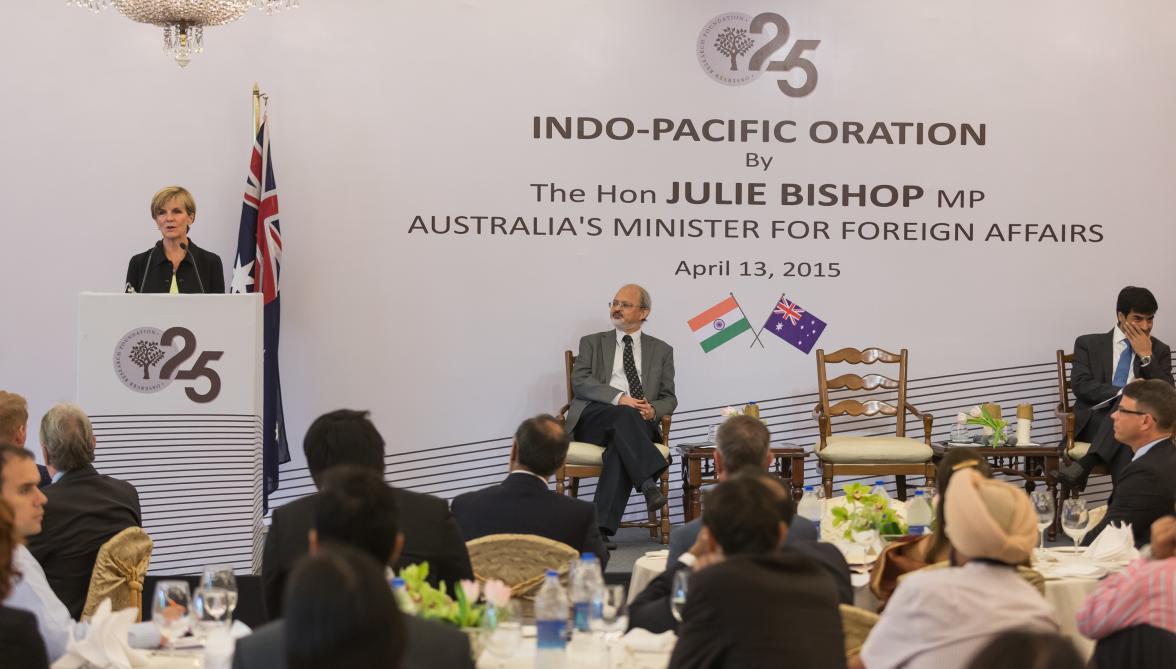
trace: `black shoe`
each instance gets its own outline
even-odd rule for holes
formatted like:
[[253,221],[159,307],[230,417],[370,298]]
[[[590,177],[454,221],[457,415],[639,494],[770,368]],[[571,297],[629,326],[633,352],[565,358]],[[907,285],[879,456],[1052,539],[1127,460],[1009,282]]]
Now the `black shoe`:
[[656,512],[666,504],[667,500],[661,491],[659,487],[651,486],[642,491],[645,497],[648,510],[652,512]]
[[618,547],[616,543],[613,539],[612,535],[607,534],[602,528],[600,532],[605,548],[609,551],[615,551]]
[[1074,462],[1060,468],[1052,473],[1058,482],[1071,489],[1077,490],[1084,489],[1089,475],[1089,471],[1085,469],[1078,463]]

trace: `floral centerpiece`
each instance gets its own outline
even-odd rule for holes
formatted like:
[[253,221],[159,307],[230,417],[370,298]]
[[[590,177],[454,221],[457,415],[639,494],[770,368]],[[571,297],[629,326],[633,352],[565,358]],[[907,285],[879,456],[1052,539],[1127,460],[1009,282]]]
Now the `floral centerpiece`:
[[875,531],[880,535],[888,535],[901,536],[906,534],[908,530],[906,523],[901,519],[892,507],[888,497],[871,492],[871,486],[859,483],[846,484],[843,489],[846,494],[844,505],[833,506],[830,511],[833,518],[833,527],[843,531],[842,537],[847,540],[854,541],[854,532],[869,530]]
[[995,448],[1004,445],[1008,439],[1005,430],[1008,424],[999,414],[999,410],[993,411],[990,405],[973,406],[966,414],[959,414],[964,417],[967,424],[979,425],[992,431],[991,439],[991,446]]
[[511,588],[498,579],[487,580],[483,588],[476,581],[462,580],[453,596],[448,595],[446,584],[442,582],[439,588],[432,585],[427,581],[429,567],[427,563],[420,563],[402,568],[399,573],[405,584],[413,614],[426,619],[440,621],[460,628],[475,628],[480,625],[488,607],[504,607],[511,598]]

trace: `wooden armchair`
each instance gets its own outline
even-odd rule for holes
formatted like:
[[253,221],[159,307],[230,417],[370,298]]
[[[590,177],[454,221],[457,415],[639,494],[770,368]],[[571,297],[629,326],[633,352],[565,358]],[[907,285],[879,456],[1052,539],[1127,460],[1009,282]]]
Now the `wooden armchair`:
[[[822,482],[827,499],[833,495],[832,481],[835,475],[895,476],[900,500],[906,500],[906,475],[923,475],[930,486],[935,477],[931,446],[932,414],[920,412],[906,401],[907,349],[895,354],[876,348],[862,349],[844,348],[829,354],[818,348],[817,365],[820,400],[814,411],[820,430],[816,453],[822,467]],[[856,417],[882,415],[895,417],[894,435],[869,436],[853,435],[833,435],[831,418],[844,415]],[[827,366],[841,363],[870,365],[897,364],[897,380],[875,373],[863,375],[843,374],[831,379],[827,379]],[[880,399],[840,399],[834,403],[830,398],[830,391],[845,390],[859,392],[864,397],[880,390],[897,392],[897,401],[893,404]],[[905,417],[907,412],[921,419],[924,427],[922,440],[905,436]]]
[[[600,477],[602,469],[605,447],[585,442],[572,441],[564,464],[556,472],[556,491],[561,494],[569,494],[574,497],[578,497],[579,481],[583,478]],[[620,527],[639,527],[649,529],[651,539],[659,539],[663,545],[668,544],[670,532],[669,509],[669,467],[661,473],[660,486],[662,494],[667,500],[659,512],[649,511],[647,521],[628,521],[620,523]],[[573,398],[572,371],[576,356],[569,349],[564,352],[567,402],[560,410],[558,416],[563,423]],[[661,418],[662,443],[654,444],[668,463],[671,459],[669,437],[672,417],[667,415]]]
[[1090,442],[1075,442],[1075,416],[1070,402],[1071,386],[1067,365],[1071,364],[1073,360],[1073,354],[1068,354],[1059,348],[1056,352],[1059,400],[1055,408],[1055,413],[1063,430],[1063,455],[1073,461],[1085,456],[1090,447]]

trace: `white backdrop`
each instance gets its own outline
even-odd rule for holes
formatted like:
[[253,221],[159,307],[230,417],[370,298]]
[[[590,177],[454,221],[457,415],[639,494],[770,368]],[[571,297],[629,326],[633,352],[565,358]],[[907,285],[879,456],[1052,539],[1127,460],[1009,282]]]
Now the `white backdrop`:
[[[563,401],[561,355],[583,333],[608,328],[605,303],[623,281],[638,281],[650,289],[655,303],[647,331],[675,345],[681,410],[812,392],[814,359],[774,338],[749,349],[750,335],[704,355],[685,321],[733,292],[758,328],[782,291],[829,324],[817,346],[874,345],[911,348],[913,377],[1048,361],[1077,334],[1111,328],[1115,294],[1125,284],[1149,285],[1162,304],[1155,334],[1171,341],[1173,227],[1168,193],[1176,171],[1173,6],[1159,0],[950,3],[797,2],[466,0],[400,2],[304,0],[301,10],[269,18],[253,12],[238,23],[206,31],[204,52],[184,71],[159,52],[160,32],[109,11],[97,16],[50,1],[0,4],[1,68],[0,291],[0,386],[30,398],[33,426],[51,402],[75,397],[77,292],[121,289],[127,258],[158,238],[147,210],[152,192],[174,182],[192,189],[199,209],[191,237],[231,266],[250,142],[250,89],[256,79],[271,97],[272,139],[284,234],[282,368],[288,432],[296,460],[305,428],[316,414],[342,406],[371,408],[394,452],[501,438],[527,415],[556,409]],[[778,12],[793,28],[779,60],[798,39],[821,40],[808,56],[820,74],[815,91],[798,99],[781,94],[773,71],[744,86],[725,86],[707,77],[695,53],[700,30],[725,12]],[[795,120],[795,143],[532,138],[534,116],[630,118],[637,128],[651,128],[654,118]],[[768,239],[771,219],[842,221],[952,222],[975,225],[975,242]],[[815,143],[806,128],[821,122],[914,123],[985,126],[985,145]],[[600,236],[448,235],[409,233],[414,216],[600,217]],[[927,194],[911,207],[782,206],[775,196],[781,183],[920,185]],[[617,217],[755,219],[764,239],[620,238],[611,233]],[[671,181],[764,182],[770,205],[756,206],[666,204]],[[1100,242],[983,241],[989,226],[1101,226]],[[765,261],[774,278],[675,276],[678,262],[709,263]],[[597,203],[600,184],[655,191],[656,204]],[[785,262],[840,263],[837,278],[781,278]],[[584,203],[537,202],[532,182],[584,188]],[[971,209],[936,207],[935,191],[983,190],[986,199]],[[769,170],[745,166],[747,151],[773,158]]]

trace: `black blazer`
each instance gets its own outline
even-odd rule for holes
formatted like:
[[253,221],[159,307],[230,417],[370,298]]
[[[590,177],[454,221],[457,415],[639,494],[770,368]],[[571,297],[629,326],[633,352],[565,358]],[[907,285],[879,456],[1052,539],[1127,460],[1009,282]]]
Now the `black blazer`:
[[1120,475],[1109,500],[1107,512],[1103,520],[1084,537],[1083,544],[1089,544],[1108,524],[1128,522],[1132,524],[1135,544],[1138,548],[1150,542],[1150,529],[1153,522],[1172,513],[1176,499],[1176,446],[1170,438],[1154,444],[1139,460],[1129,463]]
[[531,473],[517,472],[508,475],[502,483],[488,488],[459,495],[452,502],[452,510],[466,541],[493,534],[506,533],[534,534],[565,543],[580,552],[592,552],[600,559],[602,568],[607,565],[609,555],[601,537],[597,523],[595,507],[592,503],[556,493],[548,489],[547,485]]
[[80,618],[84,605],[98,550],[105,542],[124,529],[142,524],[139,496],[134,486],[130,483],[99,474],[91,464],[80,469],[64,473],[57,482],[43,489],[46,499],[41,533],[28,537],[28,548],[43,568],[50,587],[67,608],[74,619]]
[[[434,586],[443,581],[448,584],[447,592],[454,593],[460,579],[474,579],[468,553],[458,527],[445,500],[430,495],[394,488],[399,507],[400,529],[405,536],[404,547],[395,569],[425,561],[429,563],[429,580]],[[308,552],[308,531],[313,527],[319,496],[317,492],[274,509],[263,552],[262,576],[268,616],[271,620],[282,616],[284,587],[297,559]]]
[[746,669],[789,667],[823,669],[843,669],[846,665],[843,633],[839,608],[831,578],[815,561],[789,547],[773,554],[734,556],[691,575],[682,623],[669,665],[670,669],[717,668]]
[[[1076,339],[1070,381],[1076,400],[1074,405],[1075,421],[1075,434],[1080,434],[1091,418],[1091,408],[1116,395],[1121,390],[1112,384],[1115,367],[1112,360],[1113,350],[1113,330],[1105,333],[1082,335]],[[1134,357],[1134,378],[1139,379],[1160,379],[1173,386],[1171,348],[1156,337],[1152,337],[1152,359],[1148,366],[1141,366],[1139,356]]]
[[0,605],[0,653],[5,669],[48,669],[49,665],[46,648],[42,637],[39,632],[35,615],[28,611],[9,608]]
[[[406,615],[402,618],[405,624],[405,638],[407,642],[399,669],[474,669],[468,637],[461,631],[441,623]],[[285,669],[287,665],[284,643],[284,620],[277,620],[258,628],[250,635],[238,639],[231,669]]]
[[174,271],[179,292],[185,294],[223,294],[225,290],[222,262],[218,255],[198,247],[189,238],[188,245],[188,255],[176,270],[167,258],[160,240],[152,249],[133,256],[129,261],[126,279],[126,292],[149,293],[170,293],[171,279]]
[[[629,628],[638,627],[657,633],[669,630],[678,631],[679,624],[673,617],[670,605],[670,596],[674,573],[687,567],[675,560],[639,594],[629,604]],[[785,544],[784,551],[808,557],[830,577],[830,582],[834,587],[834,596],[838,603],[853,604],[854,596],[848,565],[839,549],[827,542],[807,541],[795,544]]]

